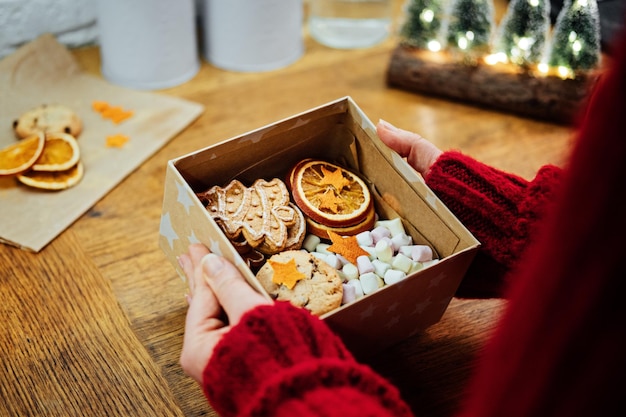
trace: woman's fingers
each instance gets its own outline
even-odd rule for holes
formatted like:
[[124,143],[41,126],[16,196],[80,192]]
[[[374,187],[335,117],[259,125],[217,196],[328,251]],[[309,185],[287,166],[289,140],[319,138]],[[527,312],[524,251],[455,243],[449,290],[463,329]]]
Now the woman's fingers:
[[[401,157],[406,157],[410,154],[413,141],[411,140],[411,136],[406,134],[409,133],[398,128],[386,121],[381,119],[377,125],[377,133],[380,139],[388,146],[396,151]],[[415,134],[418,138],[420,136]]]
[[424,176],[428,173],[432,165],[439,157],[443,152],[433,144],[416,133],[400,129],[381,119],[376,127],[379,138],[388,146],[395,151],[401,156],[406,158],[408,163],[417,171]]
[[209,253],[202,258],[201,265],[208,284],[212,290],[228,317],[230,325],[236,324],[244,313],[259,305],[271,304],[272,302],[253,289],[245,280],[237,268],[231,263],[223,257]]

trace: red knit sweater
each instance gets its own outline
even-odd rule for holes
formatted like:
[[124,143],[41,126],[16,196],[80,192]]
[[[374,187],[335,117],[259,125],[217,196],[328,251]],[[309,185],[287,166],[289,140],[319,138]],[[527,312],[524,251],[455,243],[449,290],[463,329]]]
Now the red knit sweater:
[[[510,276],[509,304],[479,363],[460,414],[465,417],[566,416],[601,416],[626,415],[626,396],[623,389],[626,372],[626,258],[623,254],[626,225],[626,135],[622,122],[626,114],[626,43],[619,44],[614,70],[603,78],[580,129],[577,143],[555,194],[556,170],[546,166],[531,183],[487,167],[458,153],[447,153],[437,161],[427,181],[486,246],[482,260],[500,274],[517,263]],[[286,303],[252,309],[220,342],[204,372],[204,388],[208,399],[222,417],[237,416],[405,416],[411,413],[396,389],[369,368],[358,364],[322,321]],[[544,214],[541,209],[550,193],[555,201]],[[530,236],[533,244],[525,251],[523,241]],[[481,291],[479,279],[471,285]],[[544,218],[534,226],[537,216]]]
[[542,218],[554,196],[556,189],[560,184],[562,170],[555,166],[549,165],[542,167],[532,181],[527,181],[521,177],[492,168],[458,152],[450,151],[441,155],[432,167],[426,179],[427,184],[482,244],[456,295],[460,297],[487,297],[502,296],[510,272],[513,268],[524,250],[532,240],[537,221]]

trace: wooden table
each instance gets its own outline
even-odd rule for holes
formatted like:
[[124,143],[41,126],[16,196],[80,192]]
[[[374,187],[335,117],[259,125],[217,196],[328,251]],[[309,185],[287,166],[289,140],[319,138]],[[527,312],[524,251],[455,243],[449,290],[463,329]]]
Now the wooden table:
[[[569,128],[388,88],[385,84],[385,73],[396,38],[369,49],[348,51],[332,50],[306,38],[306,55],[287,68],[264,73],[245,74],[222,71],[205,63],[193,81],[161,92],[203,103],[207,109],[201,117],[137,170],[37,255],[4,245],[0,246],[0,416],[186,416],[215,415],[197,386],[183,374],[178,364],[186,313],[185,286],[157,246],[166,162],[170,159],[349,94],[373,121],[383,118],[400,127],[419,132],[444,149],[457,148],[489,164],[531,178],[542,163],[562,164],[572,140]],[[503,300],[469,300],[453,299],[441,322],[374,359],[371,365],[398,385],[418,416],[448,416],[453,412],[472,367],[473,359],[482,347],[504,305]],[[75,50],[75,56],[89,73],[99,74],[99,49],[92,47]]]

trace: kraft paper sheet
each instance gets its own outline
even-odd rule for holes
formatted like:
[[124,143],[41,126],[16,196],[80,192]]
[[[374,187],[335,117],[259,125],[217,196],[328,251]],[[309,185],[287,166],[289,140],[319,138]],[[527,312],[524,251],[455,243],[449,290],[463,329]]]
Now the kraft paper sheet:
[[[65,46],[58,43],[52,35],[43,35],[0,61],[0,147],[4,148],[17,140],[12,129],[13,120],[26,111],[41,104],[63,104],[75,110],[83,121],[83,130],[78,139],[85,173],[81,182],[72,188],[60,191],[39,190],[22,185],[13,177],[0,177],[0,242],[16,246],[29,251],[38,252],[54,239],[139,166],[197,118],[204,109],[200,104],[157,93],[131,90],[113,85],[98,77],[85,73]],[[97,99],[135,112],[132,117],[117,125],[95,112],[90,105]],[[106,146],[106,137],[117,133],[127,135],[131,139],[121,148]]]

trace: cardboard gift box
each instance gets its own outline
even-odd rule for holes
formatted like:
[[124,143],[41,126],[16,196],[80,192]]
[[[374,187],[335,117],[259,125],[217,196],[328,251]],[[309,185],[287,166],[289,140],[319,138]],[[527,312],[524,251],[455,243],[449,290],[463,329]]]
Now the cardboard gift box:
[[428,244],[440,261],[409,276],[400,282],[386,286],[371,294],[326,314],[321,317],[357,356],[368,356],[421,331],[440,320],[478,249],[479,243],[427,186],[421,177],[398,154],[391,150],[377,137],[374,125],[350,97],[345,97],[302,113],[169,161],[167,166],[159,244],[174,267],[184,277],[175,257],[186,252],[190,243],[202,242],[212,251],[226,257],[237,266],[251,286],[269,297],[241,257],[195,195],[215,185],[224,186],[236,178],[248,187],[257,179],[285,178],[286,170],[300,160],[309,157],[323,159],[343,165],[358,173],[368,184],[374,198],[376,211],[381,219],[401,218],[407,232],[415,244]]

